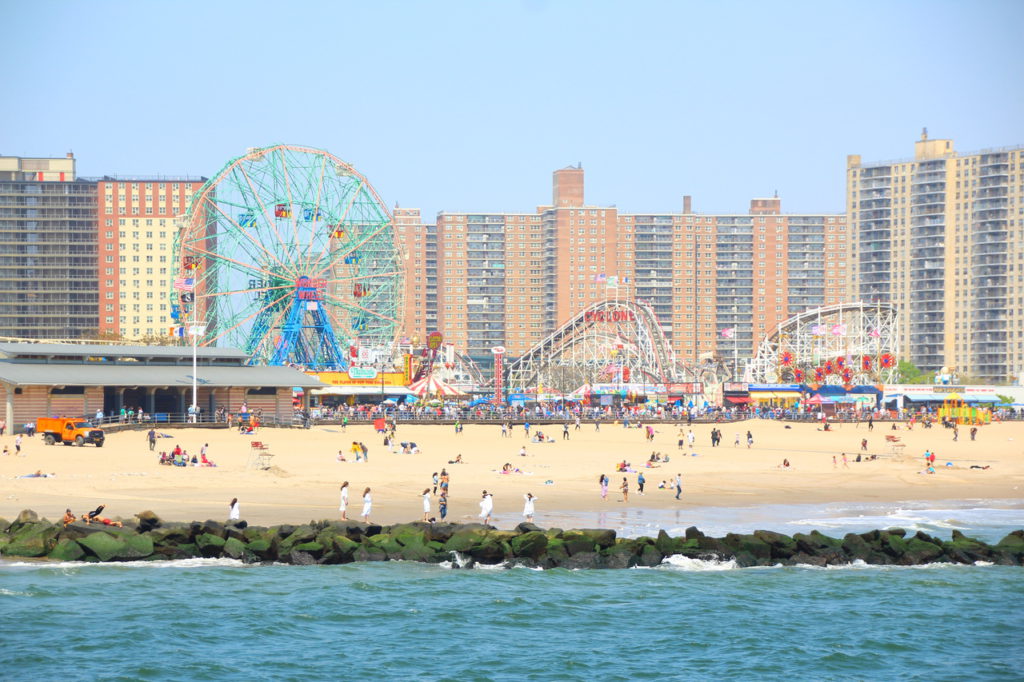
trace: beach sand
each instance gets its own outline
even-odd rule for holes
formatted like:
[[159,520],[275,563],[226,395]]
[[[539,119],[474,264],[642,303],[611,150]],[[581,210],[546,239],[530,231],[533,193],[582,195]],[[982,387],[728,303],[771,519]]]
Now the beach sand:
[[[166,520],[226,520],[230,499],[239,497],[243,519],[262,525],[338,518],[338,488],[343,479],[350,482],[349,519],[358,519],[363,488],[372,487],[372,522],[393,523],[422,519],[422,491],[431,483],[431,474],[447,467],[451,480],[448,521],[476,521],[482,489],[493,493],[496,516],[519,519],[526,491],[537,496],[536,522],[543,527],[545,512],[582,512],[773,504],[970,499],[1024,499],[1024,423],[1005,423],[981,427],[976,442],[970,442],[969,429],[962,426],[958,443],[950,430],[940,428],[891,431],[889,424],[836,425],[827,433],[817,425],[750,420],[721,426],[724,444],[714,449],[710,444],[711,425],[694,425],[697,457],[676,447],[680,427],[673,423],[657,424],[654,443],[645,441],[643,430],[605,422],[598,433],[592,424],[583,424],[564,441],[560,424],[542,428],[555,443],[530,443],[518,425],[511,438],[501,438],[499,426],[467,424],[459,435],[452,426],[399,425],[397,440],[418,442],[421,455],[391,454],[371,425],[315,426],[311,429],[264,429],[254,438],[230,429],[164,429],[155,453],[149,452],[144,429],[109,434],[104,448],[46,446],[38,436],[23,443],[24,456],[0,457],[0,517],[11,519],[26,508],[56,520],[68,506],[79,515],[103,503],[109,516],[128,519],[141,510],[152,510]],[[205,443],[216,468],[159,466],[157,453],[179,444],[191,454]],[[273,466],[270,470],[249,469],[251,440],[269,443]],[[616,463],[625,459],[646,476],[646,496],[638,495],[635,473],[616,473]],[[683,499],[675,500],[673,491],[657,489],[660,481],[671,481],[678,472],[683,478]],[[351,442],[360,440],[369,447],[369,463],[352,462]],[[670,455],[671,461],[655,469],[642,466],[653,450]],[[925,475],[922,453],[929,448],[937,454],[937,473]],[[878,454],[879,460],[855,462],[862,438],[868,438],[868,454]],[[611,481],[607,500],[600,499],[598,479],[603,472]],[[630,480],[629,502],[622,502],[619,489],[624,475]],[[904,455],[894,454],[886,435],[899,436]],[[524,471],[520,474],[499,474],[505,462]],[[57,475],[49,478],[18,478],[38,470]],[[754,447],[746,448],[746,430],[753,432]],[[13,452],[13,435],[0,439]],[[788,470],[778,468],[785,457],[793,465]],[[339,448],[350,461],[336,461]],[[461,452],[463,464],[448,464]],[[847,453],[848,468],[842,467],[842,452]],[[970,465],[991,466],[988,470],[970,469]],[[740,433],[741,446],[734,447],[735,434]],[[527,457],[517,454],[525,444]]]

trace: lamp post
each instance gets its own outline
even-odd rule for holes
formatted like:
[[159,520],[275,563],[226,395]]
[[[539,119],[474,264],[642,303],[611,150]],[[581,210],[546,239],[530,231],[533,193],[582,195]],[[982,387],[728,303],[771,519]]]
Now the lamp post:
[[192,419],[198,421],[198,411],[197,390],[198,386],[197,373],[197,345],[198,337],[206,332],[206,325],[202,323],[194,322],[189,327],[188,332],[192,338],[192,400],[191,404],[192,414]]

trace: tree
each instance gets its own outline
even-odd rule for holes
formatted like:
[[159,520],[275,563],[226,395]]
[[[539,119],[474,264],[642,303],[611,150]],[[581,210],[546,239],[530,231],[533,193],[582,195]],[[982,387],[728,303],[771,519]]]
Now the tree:
[[923,373],[918,367],[908,360],[899,360],[897,367],[897,382],[907,384],[924,384],[931,383],[932,379],[931,375],[927,373]]

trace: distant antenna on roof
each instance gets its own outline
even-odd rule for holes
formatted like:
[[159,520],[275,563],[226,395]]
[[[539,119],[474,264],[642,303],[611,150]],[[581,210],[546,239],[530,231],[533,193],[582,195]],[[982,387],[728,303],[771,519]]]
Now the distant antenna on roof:
[[778,198],[778,191],[777,188],[774,192],[774,198]]
[[927,126],[922,128],[921,139],[922,141],[926,141],[928,138]]

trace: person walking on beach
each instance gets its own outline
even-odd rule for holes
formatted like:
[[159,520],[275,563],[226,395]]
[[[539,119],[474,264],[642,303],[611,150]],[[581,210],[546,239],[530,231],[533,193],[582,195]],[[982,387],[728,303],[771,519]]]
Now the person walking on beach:
[[528,523],[533,523],[534,519],[535,501],[537,498],[532,495],[532,493],[526,493],[524,496],[525,503],[524,504],[523,515]]
[[602,500],[606,500],[607,496],[609,481],[608,477],[602,473],[599,478],[600,493]]
[[751,431],[748,430],[746,436],[747,444],[747,448],[750,449],[754,441]]
[[[563,425],[563,431],[562,436],[563,440],[567,440],[570,438],[569,431],[569,423],[565,422]],[[973,441],[973,434],[972,439]]]
[[832,456],[833,462],[833,468],[836,469],[837,467],[837,459],[835,455]]
[[956,442],[958,441],[959,431],[958,426],[954,423],[953,430],[953,441]]
[[849,468],[848,465],[848,460],[845,452],[843,452],[841,456],[844,469],[845,468]]
[[493,497],[484,489],[480,503],[480,512],[479,517],[481,518],[484,525],[489,525],[491,520],[491,515],[493,511]]
[[574,430],[580,430],[581,426],[581,420],[579,416],[575,416],[575,425]]
[[529,438],[530,434],[530,424],[527,420],[523,426],[526,439],[527,438]]
[[739,447],[740,445],[740,436],[739,432],[735,432],[734,448],[735,447]]
[[867,451],[868,447],[868,442],[866,438],[863,438],[861,442],[861,450],[863,451]]
[[156,440],[156,434],[155,430],[151,428],[147,434],[147,438],[149,449],[151,452],[155,450]]
[[595,418],[595,431],[599,432],[600,430],[600,417]]
[[638,492],[642,497],[645,493],[644,492],[645,478],[643,472],[639,472],[637,479]]
[[675,498],[676,500],[680,499],[682,488],[681,474],[677,473],[675,480],[674,485],[676,492]]
[[364,523],[368,523],[370,522],[369,518],[372,506],[371,487],[366,487],[363,494],[363,504],[361,516]]
[[501,437],[506,438],[504,437],[508,437],[508,423],[506,422],[502,422],[501,427]]
[[233,498],[229,504],[229,514],[228,521],[236,521],[240,520],[240,510],[238,498]]
[[439,515],[442,521],[444,521],[447,515],[448,504],[448,500],[447,496],[443,490],[438,500],[439,508]]
[[436,495],[437,491],[439,480],[439,476],[437,472],[432,473],[433,494]]
[[423,521],[426,522],[429,520],[430,508],[430,499],[431,495],[430,488],[426,488],[422,493],[423,509]]
[[970,438],[971,442],[976,440],[976,436],[978,432],[978,428],[973,426],[970,430]]
[[869,431],[873,431],[874,426],[872,417],[869,417],[868,422],[868,429]]
[[349,481],[344,481],[340,487],[340,502],[339,506],[340,516],[342,521],[347,521],[347,508],[349,500]]
[[362,453],[364,463],[368,463],[368,447],[360,441],[359,446]]
[[15,446],[15,455],[21,456],[22,434],[18,434],[16,437],[14,442]]
[[628,502],[629,486],[628,479],[624,476],[620,487],[623,497],[623,502]]

